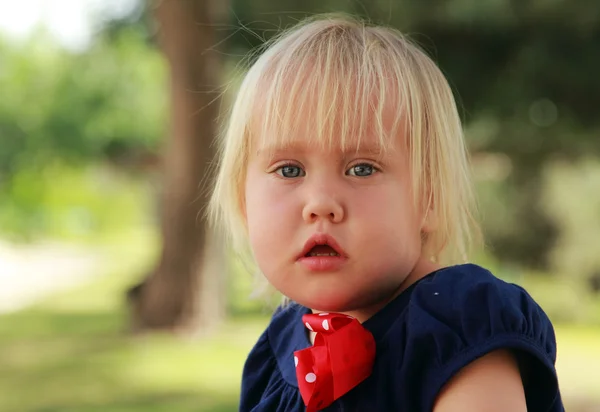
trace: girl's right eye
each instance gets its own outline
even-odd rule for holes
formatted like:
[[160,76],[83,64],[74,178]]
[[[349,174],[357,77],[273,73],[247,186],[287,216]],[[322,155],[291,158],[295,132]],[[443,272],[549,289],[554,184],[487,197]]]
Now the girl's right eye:
[[275,172],[276,173],[285,178],[294,178],[301,177],[305,175],[305,172],[299,167],[295,165],[283,165],[276,169]]

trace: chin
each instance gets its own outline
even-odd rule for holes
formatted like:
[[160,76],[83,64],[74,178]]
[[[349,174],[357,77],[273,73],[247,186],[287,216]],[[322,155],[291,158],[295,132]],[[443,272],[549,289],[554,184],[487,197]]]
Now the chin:
[[346,294],[346,295],[339,293],[333,294],[329,293],[321,296],[303,296],[293,300],[302,305],[316,311],[325,312],[346,312],[357,309],[357,304],[356,300]]

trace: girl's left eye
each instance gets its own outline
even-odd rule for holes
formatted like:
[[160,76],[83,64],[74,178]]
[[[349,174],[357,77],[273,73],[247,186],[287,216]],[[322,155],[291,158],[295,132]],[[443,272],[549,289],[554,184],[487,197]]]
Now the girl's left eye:
[[351,176],[364,177],[370,176],[376,172],[376,168],[372,165],[367,163],[361,163],[351,167],[346,173]]

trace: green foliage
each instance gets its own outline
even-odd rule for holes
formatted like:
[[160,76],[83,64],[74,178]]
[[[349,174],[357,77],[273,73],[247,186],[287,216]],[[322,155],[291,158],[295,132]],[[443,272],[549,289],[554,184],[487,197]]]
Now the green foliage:
[[600,326],[600,297],[590,292],[585,283],[575,276],[571,277],[561,276],[549,276],[545,273],[536,273],[526,272],[515,281],[526,289],[554,322],[561,324],[575,324]]
[[550,254],[553,270],[567,278],[581,279],[588,280],[594,278],[600,279],[600,258],[598,236],[600,232],[600,163],[592,157],[581,162],[573,164],[561,162],[549,162],[546,167],[544,183],[545,191],[541,203],[549,215],[553,217],[560,229],[560,235]]
[[90,241],[107,234],[117,232],[149,223],[155,214],[156,203],[150,185],[139,178],[132,177],[106,166],[71,167],[58,162],[39,169],[19,169],[4,185],[0,194],[0,225],[2,237],[10,237],[16,240],[30,240],[41,235],[73,241]]
[[78,161],[108,157],[117,148],[155,150],[164,133],[168,106],[167,99],[165,63],[159,52],[147,46],[137,32],[124,30],[110,44],[100,40],[83,54],[71,54],[47,42],[41,33],[33,38],[23,47],[0,45],[0,52],[6,57],[0,66],[0,88],[3,92],[3,98],[0,102],[0,170],[6,179],[6,173],[26,166],[47,164],[57,158]]
[[[120,189],[127,184],[107,167],[84,166],[89,163],[97,165],[104,161],[135,168],[137,161],[156,152],[165,132],[168,108],[165,63],[160,53],[148,45],[135,29],[122,29],[108,41],[100,36],[91,49],[81,54],[72,54],[51,44],[41,31],[21,47],[0,42],[0,88],[3,97],[0,101],[0,234],[29,239],[37,235],[68,237],[116,228],[120,225],[135,224],[140,212],[139,203],[144,196],[136,189],[128,193]],[[146,198],[145,207],[155,205]]]

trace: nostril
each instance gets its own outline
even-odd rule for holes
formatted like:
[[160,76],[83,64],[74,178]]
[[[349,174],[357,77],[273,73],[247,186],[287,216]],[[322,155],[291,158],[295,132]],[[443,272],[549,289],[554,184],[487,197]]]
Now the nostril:
[[319,202],[311,202],[307,204],[304,208],[303,213],[303,218],[307,221],[313,222],[322,219],[329,220],[333,222],[337,222],[343,220],[344,212],[340,204],[322,201],[321,201]]

